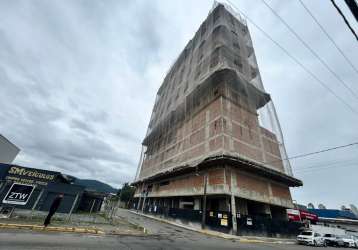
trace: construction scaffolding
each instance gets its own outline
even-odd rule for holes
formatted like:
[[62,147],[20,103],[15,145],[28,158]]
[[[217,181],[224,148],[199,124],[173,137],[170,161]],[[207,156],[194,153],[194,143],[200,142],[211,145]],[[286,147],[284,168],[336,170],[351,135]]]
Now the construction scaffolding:
[[245,21],[229,7],[222,4],[215,3],[213,9],[172,66],[158,92],[146,136],[143,141],[142,153],[136,176],[136,182],[165,171],[170,171],[182,166],[193,167],[209,157],[227,155],[244,159],[291,176],[292,172],[286,153],[282,133],[273,102],[263,86],[250,35]]

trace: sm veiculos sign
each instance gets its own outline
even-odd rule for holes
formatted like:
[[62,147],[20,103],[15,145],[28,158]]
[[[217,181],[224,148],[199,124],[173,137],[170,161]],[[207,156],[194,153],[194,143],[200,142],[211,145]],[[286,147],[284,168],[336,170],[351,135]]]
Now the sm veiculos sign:
[[32,185],[36,184],[39,185],[43,185],[47,186],[48,182],[54,181],[57,176],[60,173],[49,171],[43,170],[33,169],[17,166],[11,166],[9,169],[5,178],[7,180],[13,181],[14,182],[27,184]]

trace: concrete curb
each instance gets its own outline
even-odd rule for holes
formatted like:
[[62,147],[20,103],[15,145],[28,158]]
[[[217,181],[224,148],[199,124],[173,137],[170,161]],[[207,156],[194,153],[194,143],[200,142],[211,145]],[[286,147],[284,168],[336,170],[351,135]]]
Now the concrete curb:
[[46,227],[38,225],[34,225],[28,224],[29,225],[23,224],[18,224],[0,223],[0,228],[13,229],[23,229],[40,231],[53,232],[62,232],[79,233],[100,234],[104,236],[105,232],[101,230],[96,228],[92,229],[88,228],[68,227],[50,227],[52,226]]
[[152,219],[165,223],[189,230],[201,233],[206,235],[218,237],[230,240],[234,240],[232,239],[238,240],[242,243],[260,243],[281,244],[295,244],[295,241],[290,239],[281,239],[262,237],[246,237],[227,234],[210,230],[203,230],[177,223],[164,219],[149,215],[134,211],[128,210],[129,212]]

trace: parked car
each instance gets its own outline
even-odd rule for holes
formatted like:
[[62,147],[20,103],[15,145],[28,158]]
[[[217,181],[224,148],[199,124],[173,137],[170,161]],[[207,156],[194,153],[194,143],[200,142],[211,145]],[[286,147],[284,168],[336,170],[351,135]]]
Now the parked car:
[[327,246],[342,247],[344,247],[344,242],[342,238],[342,237],[334,235],[335,234],[325,234],[324,233],[323,238]]
[[343,237],[343,239],[345,247],[347,247],[358,248],[358,238],[352,235],[347,235]]
[[316,246],[326,246],[326,243],[322,235],[316,232],[307,230],[300,233],[297,237],[297,243],[300,244]]

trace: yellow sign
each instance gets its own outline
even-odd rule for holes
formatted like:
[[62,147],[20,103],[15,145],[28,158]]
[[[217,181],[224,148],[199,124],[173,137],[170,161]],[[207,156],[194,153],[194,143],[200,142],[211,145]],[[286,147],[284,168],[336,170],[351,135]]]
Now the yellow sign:
[[221,219],[220,222],[221,225],[224,226],[228,226],[228,220],[226,219]]
[[24,168],[12,166],[8,172],[8,174],[18,175],[26,177],[31,177],[41,179],[49,180],[53,180],[55,177],[55,175],[54,174],[50,174],[44,173],[34,170],[29,170]]

